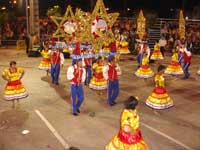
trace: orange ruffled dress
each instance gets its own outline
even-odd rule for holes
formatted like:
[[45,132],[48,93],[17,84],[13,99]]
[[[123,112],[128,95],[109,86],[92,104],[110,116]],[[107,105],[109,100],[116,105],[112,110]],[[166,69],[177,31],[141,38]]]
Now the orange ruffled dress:
[[39,69],[44,70],[49,70],[50,68],[50,53],[47,49],[47,52],[46,50],[42,50],[41,54],[43,58],[42,59],[38,67]]
[[171,62],[169,66],[166,68],[165,72],[166,74],[175,75],[180,75],[184,74],[183,70],[179,63],[178,62],[178,53],[174,53],[172,56]]
[[5,76],[9,78],[10,80],[7,84],[4,90],[4,99],[10,101],[14,100],[18,100],[24,98],[28,96],[28,92],[27,94],[26,90],[22,84],[20,80],[20,77],[23,72],[23,69],[19,67],[17,67],[15,72],[13,73],[10,72],[10,69],[5,69],[3,72],[3,76]]
[[154,73],[150,67],[148,58],[145,56],[144,56],[142,60],[142,64],[140,68],[138,69],[137,70],[135,73],[136,76],[140,78],[149,78],[154,76]]
[[164,75],[160,75],[158,73],[155,77],[156,86],[151,94],[147,99],[146,101],[146,105],[154,109],[165,109],[169,108],[173,106],[173,101],[169,96],[166,90],[165,85],[165,80],[163,76]]
[[156,43],[154,46],[154,50],[150,58],[152,60],[160,60],[164,59],[162,54],[160,50],[160,46],[159,43]]
[[94,63],[92,67],[93,70],[95,71],[93,76],[90,82],[89,87],[90,88],[96,90],[102,90],[107,89],[107,81],[104,79],[103,74],[103,70],[104,66],[101,66],[96,63]]
[[[121,128],[117,135],[114,136],[114,137],[109,143],[106,147],[105,150],[148,150],[148,148],[141,134],[141,132],[139,128],[139,117],[136,110],[132,110],[124,109],[124,110],[121,117]],[[134,134],[132,134],[123,130],[124,126],[129,126],[134,132]]]

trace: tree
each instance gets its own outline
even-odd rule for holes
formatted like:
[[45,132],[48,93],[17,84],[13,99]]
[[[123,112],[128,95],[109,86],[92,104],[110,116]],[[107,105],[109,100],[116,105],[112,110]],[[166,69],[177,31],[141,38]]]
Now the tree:
[[61,16],[61,7],[57,5],[52,8],[49,8],[47,11],[47,16]]

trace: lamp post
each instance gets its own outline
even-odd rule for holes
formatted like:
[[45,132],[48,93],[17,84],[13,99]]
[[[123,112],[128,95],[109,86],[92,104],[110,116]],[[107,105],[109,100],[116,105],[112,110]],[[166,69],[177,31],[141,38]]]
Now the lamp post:
[[30,31],[29,33],[29,5],[28,0],[25,0],[26,14],[26,21],[27,33],[29,36]]

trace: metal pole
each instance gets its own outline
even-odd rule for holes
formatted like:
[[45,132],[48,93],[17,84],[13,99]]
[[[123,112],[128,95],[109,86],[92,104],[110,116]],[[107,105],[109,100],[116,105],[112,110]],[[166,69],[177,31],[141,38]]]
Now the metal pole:
[[30,31],[29,33],[29,12],[28,8],[29,10],[28,5],[28,0],[25,0],[26,6],[25,5],[26,9],[26,23],[27,33],[29,36]]

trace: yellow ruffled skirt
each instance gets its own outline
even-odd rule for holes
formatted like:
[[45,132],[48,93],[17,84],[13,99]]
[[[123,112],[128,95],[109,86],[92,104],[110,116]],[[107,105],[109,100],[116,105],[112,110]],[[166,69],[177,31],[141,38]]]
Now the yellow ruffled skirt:
[[28,92],[27,94],[26,90],[22,84],[20,80],[18,80],[14,81],[8,82],[4,90],[4,99],[10,101],[14,100],[18,100],[24,98],[28,96]]
[[50,70],[50,59],[48,58],[43,58],[41,61],[41,62],[38,67],[39,69],[44,70]]
[[148,97],[146,101],[146,105],[154,109],[165,109],[169,108],[173,106],[173,100],[171,99],[166,91],[166,89],[161,87],[156,87],[149,97]]
[[106,147],[105,150],[148,150],[148,148],[146,144],[141,135],[140,131],[136,131],[136,135],[133,135],[133,137],[129,137],[128,133],[126,133],[122,131],[120,131],[111,141]]
[[174,61],[173,60],[167,68],[166,68],[165,72],[166,74],[175,75],[180,75],[184,74],[183,70],[178,62]]
[[107,82],[104,78],[102,73],[98,73],[100,74],[95,74],[90,81],[89,88],[96,90],[102,90],[107,89]]
[[118,49],[118,52],[121,54],[129,54],[130,52],[128,48],[129,47],[122,47]]
[[162,53],[161,54],[160,50],[154,50],[153,54],[152,54],[150,59],[153,60],[160,60],[164,59]]
[[140,78],[149,78],[154,76],[154,73],[148,64],[144,65],[142,65],[135,73],[136,76]]

